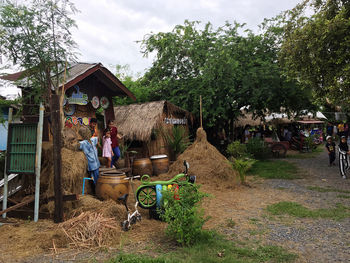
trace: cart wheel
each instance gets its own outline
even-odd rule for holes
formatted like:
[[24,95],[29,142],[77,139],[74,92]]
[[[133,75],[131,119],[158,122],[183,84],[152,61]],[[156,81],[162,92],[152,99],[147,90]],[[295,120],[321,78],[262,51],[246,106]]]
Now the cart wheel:
[[129,224],[130,223],[126,220],[122,222],[122,230],[124,231],[128,231],[130,227]]
[[273,145],[272,144],[271,150],[274,156],[277,157],[285,157],[287,150],[287,148],[282,144],[278,143]]
[[156,204],[156,191],[154,186],[144,186],[139,189],[136,194],[137,200],[139,204],[140,207],[145,209],[149,209],[155,206]]

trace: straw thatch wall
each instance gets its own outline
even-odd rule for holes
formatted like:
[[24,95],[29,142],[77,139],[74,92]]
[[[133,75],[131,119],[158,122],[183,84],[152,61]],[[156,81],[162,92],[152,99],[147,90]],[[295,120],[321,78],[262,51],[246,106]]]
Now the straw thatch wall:
[[164,119],[164,115],[169,117],[174,116],[182,116],[187,118],[188,122],[192,122],[192,117],[190,113],[182,109],[167,101],[156,101],[140,104],[133,104],[122,106],[118,106],[114,107],[115,117],[115,123],[118,128],[118,132],[124,135],[124,138],[130,140],[149,141],[152,133],[155,129],[159,128],[162,124]]
[[172,124],[167,124],[164,122],[164,118],[173,118],[180,119],[187,118],[187,123],[186,128],[188,131],[188,125],[193,122],[192,116],[189,112],[182,109],[167,101],[154,101],[156,102],[151,102],[139,104],[134,104],[114,107],[115,117],[115,123],[118,129],[118,132],[123,135],[124,140],[133,141],[139,141],[143,143],[143,150],[139,149],[138,152],[145,157],[157,154],[168,154],[168,150],[162,137],[158,134],[160,130],[171,130]]

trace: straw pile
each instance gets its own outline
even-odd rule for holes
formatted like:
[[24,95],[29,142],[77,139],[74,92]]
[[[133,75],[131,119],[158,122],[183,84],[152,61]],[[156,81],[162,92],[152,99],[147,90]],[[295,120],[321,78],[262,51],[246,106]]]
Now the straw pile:
[[80,214],[80,215],[60,224],[64,232],[68,238],[71,242],[71,244],[77,248],[84,248],[101,247],[105,246],[115,239],[119,236],[121,231],[115,219],[106,217],[102,213],[92,212],[84,212]]
[[[81,193],[82,187],[83,177],[87,177],[87,160],[83,152],[79,151],[74,151],[66,148],[62,148],[62,186],[63,194],[68,194]],[[52,143],[48,142],[43,142],[42,160],[41,177],[41,192],[48,196],[54,196],[54,184],[53,161],[53,147]]]
[[237,173],[232,168],[228,160],[213,146],[207,141],[207,137],[205,132],[202,128],[198,128],[196,135],[196,141],[184,151],[170,167],[168,174],[172,176],[184,171],[184,167],[183,163],[185,159],[190,165],[189,174],[196,175],[199,184],[203,184],[212,185],[218,187],[231,187],[235,185]]

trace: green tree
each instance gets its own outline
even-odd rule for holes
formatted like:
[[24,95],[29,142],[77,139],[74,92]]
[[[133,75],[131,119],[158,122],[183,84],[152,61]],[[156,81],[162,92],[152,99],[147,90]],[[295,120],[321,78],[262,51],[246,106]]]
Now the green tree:
[[[0,6],[0,45],[3,55],[12,63],[18,66],[24,70],[21,86],[24,87],[30,86],[30,96],[36,98],[51,107],[51,115],[52,123],[60,123],[62,114],[60,114],[62,99],[57,105],[49,102],[54,94],[63,96],[64,92],[60,86],[62,81],[58,76],[65,66],[65,61],[75,61],[75,55],[74,51],[75,43],[72,38],[70,29],[75,26],[75,21],[69,17],[76,12],[74,5],[67,0],[38,0],[26,1],[25,4],[19,4],[14,0],[10,1],[8,0]],[[55,184],[56,186],[56,179],[61,177],[59,173],[61,164],[61,129],[53,129],[54,149],[54,162]],[[62,211],[55,210],[55,222],[63,221],[63,215]],[[54,190],[59,192],[60,188]],[[58,194],[61,200],[61,194]]]
[[350,69],[349,65],[350,57],[350,2],[347,0],[307,0],[285,13],[281,20],[284,27],[284,32],[280,55],[280,60],[286,73],[290,78],[298,81],[304,87],[312,89],[313,93],[320,104],[328,104],[339,105],[346,109],[350,109],[349,105],[350,99]]
[[[281,70],[277,58],[277,47],[274,39],[267,34],[256,35],[247,29],[242,36],[238,32],[244,30],[244,25],[236,23],[232,25],[228,23],[221,27],[214,29],[209,22],[202,29],[199,22],[193,22],[185,21],[184,25],[178,25],[170,32],[146,35],[140,46],[145,56],[155,52],[155,59],[151,68],[145,74],[141,84],[153,88],[150,99],[167,99],[175,104],[188,110],[199,116],[199,95],[203,96],[203,116],[205,126],[215,128],[224,127],[227,132],[229,123],[235,120],[240,114],[240,107],[249,106],[250,111],[263,116],[268,110],[279,112],[283,106],[286,110],[301,110],[309,101],[307,96],[295,82],[287,81],[285,77],[281,76]],[[297,94],[298,100],[294,102]]]

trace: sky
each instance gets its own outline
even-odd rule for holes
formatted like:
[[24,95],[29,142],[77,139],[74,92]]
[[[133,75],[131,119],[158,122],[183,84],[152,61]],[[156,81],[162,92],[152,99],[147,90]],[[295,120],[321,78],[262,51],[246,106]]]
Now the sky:
[[[152,64],[152,57],[144,58],[141,52],[140,44],[135,42],[142,40],[146,34],[171,31],[175,25],[183,24],[186,19],[192,21],[200,21],[204,24],[210,22],[216,27],[224,25],[225,21],[232,23],[236,21],[240,23],[247,23],[246,27],[258,33],[258,25],[266,18],[271,18],[286,10],[293,7],[302,0],[97,0],[71,0],[80,12],[72,16],[76,21],[78,27],[72,31],[74,40],[77,42],[80,54],[77,59],[82,62],[100,62],[115,74],[114,64],[129,65],[131,74],[135,75],[144,73]],[[0,95],[17,94],[17,89],[0,87]]]

